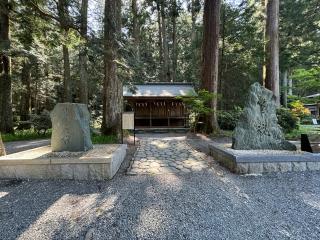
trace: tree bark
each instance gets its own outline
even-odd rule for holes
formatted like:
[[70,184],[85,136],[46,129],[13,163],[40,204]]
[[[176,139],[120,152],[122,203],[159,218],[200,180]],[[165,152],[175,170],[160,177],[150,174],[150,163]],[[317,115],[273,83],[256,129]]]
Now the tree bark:
[[10,38],[9,31],[10,33],[9,22],[9,5],[8,0],[5,0],[0,3],[1,10],[0,11],[0,131],[4,133],[13,133],[13,125],[12,102],[12,92],[11,71],[11,60],[7,53],[10,48]]
[[288,94],[289,96],[293,95],[292,89],[293,87],[293,83],[292,78],[293,77],[289,76],[288,83]]
[[3,143],[1,133],[0,134],[0,156],[2,156],[6,155],[5,147]]
[[267,61],[266,69],[266,87],[274,93],[275,98],[277,106],[280,106],[280,98],[279,75],[279,0],[268,0],[267,7],[267,12],[266,35],[266,63]]
[[166,16],[165,11],[164,0],[162,0],[161,3],[160,7],[161,17],[161,26],[162,36],[163,54],[163,78],[165,82],[170,82],[171,80],[171,76],[169,64],[169,55],[168,40],[167,35]]
[[122,84],[121,80],[117,78],[117,66],[116,64],[118,48],[117,39],[120,33],[121,23],[121,1],[117,0],[106,0],[105,3],[104,35],[104,70],[103,99],[103,119],[102,123],[101,132],[106,135],[116,135],[120,141],[122,128],[121,127],[123,104],[123,99],[122,95],[123,93]]
[[82,0],[81,5],[81,15],[80,30],[81,36],[84,42],[82,46],[81,47],[79,54],[80,79],[79,88],[79,94],[80,102],[86,104],[88,104],[88,80],[87,63],[88,59],[87,54],[87,29],[88,9],[88,0]]
[[132,0],[132,5],[131,3],[133,19],[132,28],[132,33],[135,49],[135,56],[138,62],[139,60],[140,62],[140,27],[138,23],[138,11],[137,0]]
[[[204,8],[203,25],[204,23],[203,42],[202,65],[202,75],[201,88],[206,90],[212,93],[217,94],[218,86],[218,67],[219,45],[219,35],[220,13],[220,8],[221,4],[220,0],[206,0]],[[205,117],[206,131],[208,133],[217,132],[219,129],[217,118],[217,98],[215,97],[210,103],[210,107],[212,108],[213,112],[209,115]]]
[[178,15],[177,2],[176,0],[172,0],[172,82],[176,82],[176,78],[177,62],[177,55],[178,55],[177,51],[177,47],[176,30],[176,24]]
[[[69,49],[67,45],[63,43],[62,47],[63,53],[64,79],[64,97],[63,101],[66,102],[72,102],[72,87],[70,70]],[[69,20],[68,5],[67,0],[58,0],[58,11],[60,26],[63,33],[65,39],[63,40],[67,39],[69,30]]]
[[31,109],[31,65],[29,62],[29,60],[25,60],[23,63],[21,75],[21,82],[23,86],[23,91],[21,95],[20,108],[20,120],[23,121],[27,121],[30,119]]
[[159,75],[160,81],[164,81],[163,70],[163,50],[162,37],[162,33],[161,16],[160,5],[159,0],[156,1],[157,9],[157,14],[158,32],[158,37],[159,55],[159,66],[161,66],[160,73]]
[[282,105],[285,107],[287,107],[287,103],[288,83],[288,70],[285,70],[282,75]]

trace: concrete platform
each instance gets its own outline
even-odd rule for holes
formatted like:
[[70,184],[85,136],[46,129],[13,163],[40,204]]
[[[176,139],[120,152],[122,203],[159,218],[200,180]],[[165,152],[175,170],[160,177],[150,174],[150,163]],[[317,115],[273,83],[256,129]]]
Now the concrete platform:
[[221,164],[233,172],[241,174],[280,172],[299,171],[320,171],[320,153],[311,153],[300,151],[288,151],[266,150],[237,150],[231,149],[231,144],[210,143],[209,146],[210,155]]
[[8,178],[23,179],[64,179],[87,180],[99,180],[110,179],[115,175],[126,155],[127,144],[102,144],[100,145],[94,145],[93,149],[86,152],[52,152],[50,146],[45,146],[0,157],[0,179]]

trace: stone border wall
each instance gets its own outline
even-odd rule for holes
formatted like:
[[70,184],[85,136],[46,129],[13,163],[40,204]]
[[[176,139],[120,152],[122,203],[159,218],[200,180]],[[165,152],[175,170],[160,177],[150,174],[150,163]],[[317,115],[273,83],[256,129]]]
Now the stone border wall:
[[44,159],[43,163],[40,164],[42,159],[17,161],[10,159],[11,163],[7,160],[0,161],[0,179],[12,178],[17,179],[62,179],[85,180],[104,180],[113,178],[118,170],[126,155],[127,144],[122,144],[112,153],[110,157],[105,157],[101,156],[104,160],[92,161],[92,162],[73,159],[69,164],[67,158],[62,161],[48,161]]
[[[300,171],[320,171],[320,154],[315,154],[300,152],[302,153],[297,153],[287,154],[289,153],[284,154],[278,153],[276,154],[270,150],[270,154],[266,153],[260,155],[256,154],[250,153],[252,151],[241,150],[236,151],[238,154],[236,154],[234,150],[229,150],[218,144],[210,144],[209,149],[210,155],[223,166],[227,168],[231,171],[240,174],[259,174],[264,173]],[[242,151],[242,154],[239,153]]]

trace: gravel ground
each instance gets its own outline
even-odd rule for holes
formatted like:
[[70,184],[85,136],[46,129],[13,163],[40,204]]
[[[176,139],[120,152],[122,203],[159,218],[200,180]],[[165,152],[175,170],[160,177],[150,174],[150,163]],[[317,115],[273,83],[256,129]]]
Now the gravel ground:
[[[134,148],[130,146],[128,156],[119,173],[113,180],[97,182],[57,181],[0,181],[0,239],[160,239],[320,239],[320,172],[274,174],[259,176],[240,176],[232,174],[215,164],[212,169],[197,173],[184,174],[144,175],[129,176],[124,174],[129,160],[134,152]],[[205,148],[205,144],[199,144],[199,141],[189,140],[196,144],[198,149]]]

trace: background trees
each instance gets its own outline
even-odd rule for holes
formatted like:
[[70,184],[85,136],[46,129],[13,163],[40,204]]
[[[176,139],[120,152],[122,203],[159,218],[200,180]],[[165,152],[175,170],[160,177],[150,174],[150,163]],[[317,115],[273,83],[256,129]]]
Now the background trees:
[[[103,124],[103,132],[107,134],[119,132],[119,111],[121,104],[121,84],[164,81],[171,82],[193,82],[197,88],[209,88],[220,95],[215,104],[218,110],[232,110],[236,106],[242,106],[249,84],[262,79],[265,62],[263,51],[265,44],[264,36],[266,23],[266,11],[264,1],[221,1],[221,7],[219,51],[219,68],[215,62],[218,44],[210,42],[206,51],[202,47],[203,35],[218,34],[213,29],[209,29],[204,20],[205,1],[199,0],[123,0],[121,8],[121,19],[119,2],[108,1],[107,10],[103,0],[33,0],[29,1],[15,0],[1,1],[0,16],[0,56],[0,131],[10,132],[24,121],[29,119],[30,114],[39,113],[44,109],[51,110],[57,102],[67,101],[88,103],[96,126]],[[320,35],[318,30],[320,26],[319,1],[315,0],[303,1],[282,0],[279,6],[279,77],[283,104],[292,99],[292,95],[306,96],[320,91],[319,66]],[[213,61],[202,61],[202,55],[213,57]],[[210,21],[209,27],[214,23],[218,27],[217,21]],[[215,19],[214,13],[208,18]],[[269,21],[276,19],[270,15]]]

